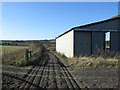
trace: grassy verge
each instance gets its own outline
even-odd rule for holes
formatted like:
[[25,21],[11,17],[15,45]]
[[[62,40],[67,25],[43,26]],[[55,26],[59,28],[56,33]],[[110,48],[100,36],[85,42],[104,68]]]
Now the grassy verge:
[[97,57],[85,56],[76,57],[70,58],[65,57],[65,55],[55,52],[54,53],[61,59],[67,61],[69,65],[74,67],[77,68],[82,68],[93,67],[97,68],[104,67],[118,67],[120,64],[119,63],[120,57],[119,56],[117,57],[111,57],[113,58],[110,57],[106,58],[98,56]]
[[67,59],[70,65],[72,65],[76,67],[82,67],[80,68],[87,67],[118,67],[118,59],[116,58],[109,58],[95,57],[90,57],[83,56],[76,58],[77,57]]
[[[32,46],[34,48],[32,49],[33,53],[32,55],[29,59],[29,62],[25,65],[30,65],[39,64],[37,62],[43,58],[42,56],[44,51],[44,46],[42,45],[38,45],[36,44]],[[34,50],[34,51],[33,52],[33,50]]]

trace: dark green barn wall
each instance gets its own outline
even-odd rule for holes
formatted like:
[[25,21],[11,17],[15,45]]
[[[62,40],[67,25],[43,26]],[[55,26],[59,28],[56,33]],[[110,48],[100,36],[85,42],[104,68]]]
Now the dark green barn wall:
[[[111,48],[111,51],[115,51],[120,53],[120,18],[116,19],[114,19],[106,22],[93,24],[94,25],[89,25],[81,28],[88,29],[98,29],[98,31],[100,31],[104,30],[108,31],[112,30],[111,35],[111,46],[110,44]],[[103,35],[99,35],[103,33],[101,32],[102,33],[93,32],[92,35],[93,39],[92,40],[92,52],[94,52],[94,49],[96,44],[96,42],[99,48],[104,46],[102,44],[104,37],[103,39]]]
[[120,54],[120,19],[117,19],[116,24],[117,24],[117,28],[115,28],[119,31],[115,32],[111,32],[111,38],[110,36],[111,40],[111,52],[115,52]]
[[100,50],[104,49],[105,43],[105,36],[104,32],[92,32],[92,54],[94,54],[98,53],[98,50]]
[[118,52],[118,32],[111,32],[111,52]]
[[87,55],[91,55],[91,32],[86,32],[78,31],[74,31],[74,56]]
[[118,52],[120,55],[120,31],[118,34]]

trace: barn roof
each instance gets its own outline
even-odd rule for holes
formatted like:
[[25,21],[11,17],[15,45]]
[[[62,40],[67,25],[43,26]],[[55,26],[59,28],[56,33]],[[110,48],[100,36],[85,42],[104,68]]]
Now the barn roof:
[[[120,18],[120,15],[116,15],[118,16],[114,16],[108,19],[101,21],[88,24],[80,26],[74,27],[67,31],[55,38],[58,39],[56,38],[60,37],[65,34],[73,30],[78,29],[84,31],[90,31],[91,29],[79,29],[90,25],[93,25],[101,23],[106,22]],[[93,30],[94,29],[92,29],[92,30]],[[96,31],[96,30],[95,29],[95,31]],[[104,30],[103,29],[103,31],[104,31]]]
[[116,15],[118,16],[114,16],[108,19],[101,21],[88,24],[76,27],[72,28],[72,29],[85,27],[91,25],[97,24],[110,21],[113,20],[120,18],[120,15]]

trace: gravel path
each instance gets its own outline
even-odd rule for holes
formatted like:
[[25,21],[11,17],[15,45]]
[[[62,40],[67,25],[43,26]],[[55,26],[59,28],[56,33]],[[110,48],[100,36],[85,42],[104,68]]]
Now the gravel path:
[[21,67],[7,66],[3,66],[3,89],[8,89],[6,88],[15,89],[28,89],[26,90],[33,89],[48,89],[52,88],[61,89],[75,89],[79,90],[80,88],[79,84],[76,81],[71,74],[67,68],[58,57],[57,57],[53,54],[47,51],[44,54],[43,59],[36,63],[35,65],[27,67]]

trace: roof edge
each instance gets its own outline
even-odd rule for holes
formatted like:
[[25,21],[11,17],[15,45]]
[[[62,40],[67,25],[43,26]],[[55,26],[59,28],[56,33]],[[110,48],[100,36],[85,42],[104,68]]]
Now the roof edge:
[[69,32],[73,30],[74,29],[71,29],[67,31],[62,34],[61,34],[54,39],[56,39]]

